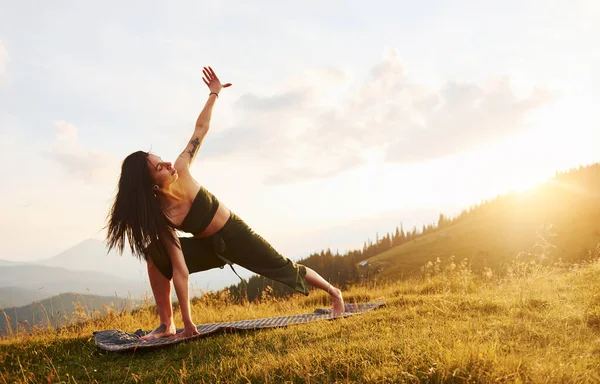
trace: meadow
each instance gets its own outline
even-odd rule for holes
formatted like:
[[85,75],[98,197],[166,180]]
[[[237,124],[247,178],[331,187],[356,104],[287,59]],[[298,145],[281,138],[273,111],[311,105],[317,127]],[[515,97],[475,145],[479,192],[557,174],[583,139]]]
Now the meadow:
[[[450,220],[440,218],[438,225],[412,231],[410,237],[388,236],[342,256],[324,251],[305,260],[331,281],[344,269],[345,302],[386,302],[386,307],[352,317],[269,330],[222,334],[159,349],[120,354],[103,352],[94,345],[93,331],[116,329],[130,332],[153,329],[159,324],[155,306],[148,301],[138,306],[103,306],[102,311],[83,302],[75,303],[68,324],[55,329],[54,324],[21,326],[9,321],[10,311],[3,312],[5,323],[13,325],[0,340],[0,383],[221,383],[394,383],[398,382],[465,383],[600,383],[600,238],[598,192],[600,185],[600,163],[564,173],[525,194],[500,196]],[[309,296],[290,296],[252,276],[248,285],[255,284],[253,295],[235,286],[192,299],[193,320],[198,324],[308,313],[331,304],[326,294],[312,290]],[[181,328],[180,316],[175,305],[175,324]]]
[[[103,329],[119,329],[134,332],[137,328],[150,329],[157,325],[156,309],[149,304],[135,311],[119,311],[109,308],[103,317],[86,319],[80,312],[77,324],[58,329],[38,328],[28,332],[17,329],[0,341],[0,383],[34,383],[51,382],[74,383],[182,383],[203,382],[320,383],[343,382],[373,383],[412,382],[496,382],[591,383],[600,381],[600,263],[597,252],[590,260],[574,264],[556,262],[548,266],[533,262],[513,262],[501,275],[491,271],[473,272],[466,261],[451,259],[447,262],[433,261],[424,266],[420,277],[396,282],[373,281],[349,288],[345,293],[346,302],[386,301],[387,307],[353,317],[271,330],[221,335],[184,343],[163,349],[125,354],[104,353],[95,347],[92,332]],[[227,291],[206,294],[193,300],[193,316],[197,323],[228,321],[309,312],[329,305],[327,296],[315,290],[308,297],[277,298],[266,293],[254,302],[236,302]]]

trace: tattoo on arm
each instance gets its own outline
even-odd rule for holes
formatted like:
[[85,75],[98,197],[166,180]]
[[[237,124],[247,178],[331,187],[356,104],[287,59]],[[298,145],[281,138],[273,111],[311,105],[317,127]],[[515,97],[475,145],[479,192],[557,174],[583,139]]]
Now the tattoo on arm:
[[190,155],[190,162],[192,161],[196,154],[199,146],[200,145],[200,141],[198,137],[196,137],[190,141],[190,144],[192,144],[192,148],[186,152]]

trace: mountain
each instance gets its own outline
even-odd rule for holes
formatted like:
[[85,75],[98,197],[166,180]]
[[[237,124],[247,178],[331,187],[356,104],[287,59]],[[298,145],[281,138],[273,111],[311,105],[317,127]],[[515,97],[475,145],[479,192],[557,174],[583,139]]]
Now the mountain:
[[0,307],[4,308],[17,307],[28,304],[32,303],[34,301],[39,301],[49,296],[46,293],[36,289],[30,289],[26,288],[16,287],[6,286],[8,287],[0,287]]
[[[135,298],[139,298],[143,293],[152,294],[147,274],[145,261],[140,261],[126,249],[121,257],[115,250],[108,253],[104,243],[96,239],[87,239],[51,258],[30,262],[14,262],[3,259],[0,263],[0,306],[17,306],[65,292],[70,292],[112,296],[116,293],[121,297],[126,297],[130,294]],[[199,296],[204,291],[217,290],[239,281],[235,274],[229,268],[218,269],[192,274],[189,279],[191,296]],[[248,276],[252,273],[237,267],[238,272],[243,276]],[[175,289],[172,289],[172,297],[176,299]]]
[[[130,295],[135,298],[139,298],[145,292],[150,292],[150,287],[141,281],[129,280],[105,273],[92,271],[73,271],[63,268],[38,265],[20,265],[14,266],[0,267],[0,286],[8,292],[8,287],[24,289],[17,293],[22,294],[26,292],[36,291],[36,297],[40,295],[47,297],[67,292],[113,296],[127,297]],[[15,298],[3,298],[4,301],[12,302]],[[35,297],[27,297],[26,301],[33,301]]]
[[393,279],[420,273],[421,267],[429,261],[444,260],[454,255],[457,262],[467,258],[474,268],[481,268],[485,265],[495,268],[505,266],[515,260],[535,259],[544,262],[562,261],[574,262],[589,258],[600,250],[600,163],[562,173],[557,173],[555,177],[526,192],[506,194],[463,213],[441,228],[367,259],[367,263],[381,271],[378,276]]
[[141,300],[133,300],[117,298],[109,296],[88,295],[82,294],[66,293],[60,295],[54,296],[31,305],[27,305],[16,308],[5,309],[0,315],[0,335],[5,334],[8,329],[8,324],[10,324],[10,329],[15,329],[18,323],[25,326],[45,327],[49,325],[53,327],[67,324],[90,317],[95,313],[100,316],[105,310],[105,306],[118,311],[122,310],[129,311],[144,304]]
[[0,267],[5,266],[9,266],[24,265],[29,264],[25,262],[21,262],[6,260],[0,259]]
[[115,250],[108,251],[106,246],[101,240],[93,239],[87,239],[53,257],[46,259],[35,261],[35,264],[53,267],[60,267],[69,269],[75,271],[92,271],[103,272],[124,278],[143,280],[146,276],[146,264],[133,256],[129,250],[125,249],[122,256],[118,254]]
[[[151,291],[147,275],[146,263],[135,258],[127,248],[121,257],[114,249],[109,254],[103,241],[95,239],[87,239],[78,244],[55,256],[47,259],[36,261],[35,264],[39,265],[64,268],[75,271],[95,271],[120,277],[131,281],[144,282],[148,291]],[[217,290],[239,281],[236,275],[228,269],[214,269],[190,275],[190,287],[196,290],[198,295],[204,290]],[[241,275],[245,277],[252,274],[242,269]],[[91,292],[95,294],[104,294],[97,292]]]

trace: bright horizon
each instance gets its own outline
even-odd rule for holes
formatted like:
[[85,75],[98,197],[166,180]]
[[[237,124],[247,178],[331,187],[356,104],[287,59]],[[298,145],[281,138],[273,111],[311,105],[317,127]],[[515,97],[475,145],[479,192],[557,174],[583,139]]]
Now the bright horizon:
[[115,190],[123,157],[139,149],[149,150],[167,160],[174,160],[186,145],[209,91],[201,79],[201,67],[211,65],[223,82],[233,82],[217,101],[210,130],[191,170],[196,179],[284,255],[294,259],[328,248],[342,252],[361,247],[364,241],[403,223],[406,229],[436,221],[441,212],[451,217],[469,206],[512,190],[524,190],[560,171],[600,161],[600,119],[595,109],[600,99],[600,53],[592,48],[600,31],[600,4],[584,0],[548,7],[544,1],[507,1],[473,5],[466,2],[390,3],[374,2],[364,9],[359,2],[347,2],[343,8],[321,2],[319,7],[266,2],[264,7],[252,7],[241,2],[211,2],[209,6],[151,4],[145,9],[119,4],[90,5],[68,0],[62,6],[37,4],[38,13],[19,3],[0,5],[0,159],[5,167],[0,198],[6,203],[0,221],[0,260],[29,261],[52,257],[88,238],[104,239],[102,229]]

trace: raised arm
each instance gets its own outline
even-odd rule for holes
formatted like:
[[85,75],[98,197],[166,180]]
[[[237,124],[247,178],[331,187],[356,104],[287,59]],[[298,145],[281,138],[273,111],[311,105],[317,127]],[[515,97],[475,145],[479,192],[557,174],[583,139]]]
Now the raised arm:
[[211,67],[204,67],[203,72],[204,75],[203,80],[208,87],[210,91],[208,99],[204,107],[198,117],[195,125],[194,132],[185,149],[179,156],[174,165],[178,172],[189,171],[189,168],[194,161],[197,153],[202,142],[209,129],[214,105],[222,88],[231,87],[231,83],[222,84]]

